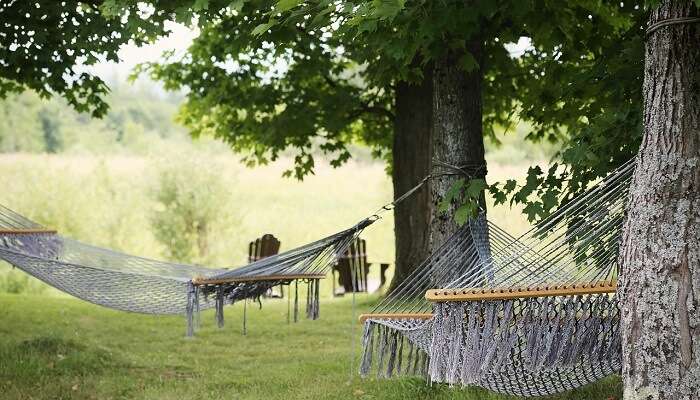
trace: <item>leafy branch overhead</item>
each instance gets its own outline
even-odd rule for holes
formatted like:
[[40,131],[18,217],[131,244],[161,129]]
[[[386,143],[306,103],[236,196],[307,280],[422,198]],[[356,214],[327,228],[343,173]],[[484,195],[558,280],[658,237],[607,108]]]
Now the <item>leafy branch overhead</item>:
[[[209,135],[223,140],[252,164],[263,164],[290,153],[294,164],[287,174],[299,178],[315,170],[314,154],[325,153],[337,167],[352,157],[352,143],[369,144],[375,156],[390,160],[396,119],[397,82],[420,82],[433,61],[448,51],[460,51],[460,67],[469,72],[479,65],[467,49],[467,42],[477,34],[485,48],[482,66],[483,130],[490,139],[520,121],[532,127],[528,141],[561,143],[558,168],[544,172],[533,166],[521,187],[509,180],[485,185],[496,201],[523,205],[529,218],[539,218],[633,155],[639,145],[641,128],[641,80],[645,10],[640,3],[590,0],[552,4],[533,1],[396,1],[196,0],[153,1],[109,0],[100,3],[40,0],[23,2],[0,2],[0,8],[8,23],[0,27],[4,46],[0,47],[0,96],[32,88],[43,96],[62,95],[78,110],[101,116],[107,111],[105,83],[84,68],[102,59],[117,60],[119,47],[131,41],[139,45],[168,34],[166,20],[198,26],[199,34],[186,54],[143,66],[138,70],[162,82],[168,90],[186,90],[186,102],[178,117],[194,136]],[[526,37],[531,45],[522,56],[511,56],[508,44],[517,42]],[[465,206],[460,215],[474,210],[474,206]]]
[[[509,127],[516,119],[533,127],[527,139],[534,142],[560,142],[562,150],[554,157],[558,162],[544,172],[538,165],[530,168],[521,186],[514,178],[484,186],[497,203],[521,204],[530,221],[541,218],[601,177],[634,155],[641,141],[641,98],[645,11],[641,4],[613,2],[581,1],[551,8],[531,8],[528,2],[500,2],[496,5],[478,1],[469,4],[470,12],[479,16],[480,32],[486,43],[488,56],[484,66],[484,132],[492,136],[495,129]],[[413,44],[411,56],[418,54],[425,59],[439,55],[444,42],[454,46],[452,37],[468,37],[472,32],[461,27],[458,22],[464,20],[458,5],[448,2],[432,7],[432,2],[367,2],[357,7],[351,20],[358,32],[381,31],[383,24],[390,26],[398,40]],[[472,185],[458,181],[452,189],[462,193],[457,197],[463,199],[463,207],[455,218],[463,222],[465,213],[472,213],[476,210],[479,199],[468,195],[464,190]],[[515,59],[495,50],[507,42],[525,36],[531,45],[520,58]],[[410,25],[421,12],[425,16],[436,16]],[[464,70],[470,70],[471,64],[465,56]],[[439,32],[439,36],[432,37],[430,32]],[[413,32],[420,38],[410,37]],[[435,23],[435,31],[430,30]]]
[[[334,25],[334,33],[363,44],[369,51],[360,59],[375,79],[410,78],[416,60],[425,66],[449,49],[465,50],[465,42],[476,34],[485,42],[487,56],[483,67],[484,131],[489,138],[520,120],[532,127],[527,139],[533,142],[559,142],[562,149],[555,157],[558,162],[544,172],[538,165],[530,168],[521,186],[513,179],[490,184],[457,182],[446,202],[463,200],[456,218],[460,221],[478,208],[478,198],[469,195],[465,190],[483,186],[498,203],[520,204],[531,221],[540,218],[634,155],[641,141],[641,98],[645,10],[638,2],[584,1],[548,6],[532,2],[433,2],[429,1],[305,2],[285,3],[285,12],[275,11],[275,24],[302,23],[307,18],[325,18],[327,26]],[[512,57],[504,44],[517,41],[523,37],[528,38],[530,46],[521,57]],[[464,51],[461,65],[466,72],[474,69],[476,62],[468,51]],[[375,53],[381,62],[372,58]]]
[[0,26],[0,37],[2,41],[0,48],[0,98],[29,89],[34,90],[45,98],[57,94],[65,98],[77,110],[101,118],[109,108],[103,97],[109,90],[105,83],[86,68],[102,60],[118,62],[118,50],[124,44],[132,42],[138,45],[151,41],[165,33],[164,23],[170,16],[163,10],[144,10],[134,2],[120,2],[118,9],[119,17],[113,17],[109,11],[116,11],[113,1],[103,3],[71,0],[59,1],[0,1],[0,13],[4,21]]
[[295,26],[278,25],[260,10],[271,8],[271,2],[253,1],[240,4],[236,13],[219,13],[200,26],[201,33],[184,56],[142,66],[144,70],[171,89],[188,88],[188,95],[179,118],[195,136],[208,135],[224,140],[235,150],[246,154],[245,160],[252,165],[273,161],[286,151],[294,151],[294,168],[286,174],[300,178],[313,171],[315,165],[314,154],[319,151],[330,156],[332,165],[339,166],[350,158],[349,144],[355,142],[369,144],[378,157],[386,157],[391,146],[392,108],[391,92],[367,81],[364,68],[347,56],[349,50],[334,36],[305,25]]

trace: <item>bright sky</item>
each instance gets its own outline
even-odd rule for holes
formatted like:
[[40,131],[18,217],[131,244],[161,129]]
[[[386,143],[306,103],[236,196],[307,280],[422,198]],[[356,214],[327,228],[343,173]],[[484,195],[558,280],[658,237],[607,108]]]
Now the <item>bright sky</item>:
[[[172,22],[166,22],[166,27],[172,32],[169,36],[161,39],[153,44],[139,47],[132,44],[122,47],[119,52],[120,63],[106,62],[99,63],[89,68],[89,69],[108,82],[125,82],[132,70],[137,64],[145,62],[156,61],[164,51],[173,50],[178,54],[184,53],[192,41],[197,35],[197,31],[190,29],[183,25]],[[505,45],[513,57],[517,57],[523,54],[526,49],[530,46],[530,39],[522,37],[517,43],[510,43]]]
[[174,50],[178,55],[186,51],[193,39],[197,35],[196,31],[188,28],[183,25],[172,22],[166,22],[166,28],[170,30],[171,34],[167,37],[160,39],[153,44],[140,47],[130,44],[122,47],[119,52],[119,57],[121,61],[118,63],[105,61],[89,68],[99,76],[109,82],[114,81],[125,82],[134,67],[139,63],[155,61],[160,58],[163,51]]

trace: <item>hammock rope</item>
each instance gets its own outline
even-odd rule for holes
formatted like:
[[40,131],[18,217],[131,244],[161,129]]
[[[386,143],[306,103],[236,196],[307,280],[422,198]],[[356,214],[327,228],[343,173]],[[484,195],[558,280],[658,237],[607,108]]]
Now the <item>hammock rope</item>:
[[81,299],[100,305],[124,311],[152,314],[186,314],[188,335],[194,334],[198,310],[215,308],[217,324],[223,326],[223,306],[247,299],[258,299],[272,287],[297,281],[307,284],[307,316],[313,320],[319,317],[319,282],[335,261],[373,220],[366,219],[350,228],[301,247],[231,270],[157,261],[100,248],[66,238],[43,227],[0,205],[0,259],[5,261],[50,285]]
[[222,328],[224,322],[224,305],[252,299],[258,301],[271,287],[295,284],[293,320],[297,322],[299,311],[299,282],[306,284],[306,316],[312,320],[320,316],[320,281],[365,228],[381,218],[383,213],[388,211],[420,189],[431,177],[427,176],[413,188],[351,227],[316,241],[238,268],[214,268],[153,260],[97,247],[67,238],[5,207],[0,204],[0,259],[56,288],[81,299],[110,308],[132,312],[161,315],[184,314],[187,322],[187,336],[193,335],[198,324],[200,310],[214,308],[216,324]]
[[[480,214],[463,226],[426,260],[411,275],[368,314],[360,316],[364,326],[361,375],[368,376],[374,369],[379,377],[391,377],[398,373],[423,375],[434,382],[443,382],[453,385],[477,385],[499,392],[523,396],[550,395],[589,383],[620,370],[619,306],[614,292],[619,271],[617,256],[628,190],[634,164],[630,161],[588,190],[575,197],[520,237],[514,238]],[[396,369],[408,361],[406,353],[397,350],[406,347],[418,350],[419,357],[427,360],[427,368]],[[395,360],[384,364],[385,359]]]
[[[619,269],[617,257],[628,189],[634,165],[631,160],[593,187],[574,198],[517,239],[486,219],[483,212],[472,218],[430,256],[410,276],[369,313],[360,317],[364,324],[360,373],[365,376],[376,370],[376,376],[419,375],[452,385],[477,385],[500,392],[524,396],[555,394],[597,380],[620,369],[619,309],[614,291]],[[115,309],[152,314],[185,314],[188,336],[199,326],[199,310],[214,308],[217,325],[224,326],[223,305],[242,301],[257,300],[273,286],[295,284],[293,319],[298,321],[299,282],[306,283],[306,317],[319,318],[319,281],[362,231],[433,178],[454,173],[429,175],[406,193],[352,227],[303,246],[233,269],[220,269],[151,260],[101,248],[68,239],[0,205],[0,258],[53,286],[82,299]]]

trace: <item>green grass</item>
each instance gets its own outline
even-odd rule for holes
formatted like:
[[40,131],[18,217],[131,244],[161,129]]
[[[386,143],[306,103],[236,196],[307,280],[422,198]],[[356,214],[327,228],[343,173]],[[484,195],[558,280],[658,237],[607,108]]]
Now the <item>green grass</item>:
[[[241,335],[242,307],[238,305],[226,308],[226,327],[222,330],[216,329],[211,311],[202,314],[203,327],[193,339],[184,338],[184,319],[179,317],[161,317],[124,313],[103,308],[73,299],[26,295],[0,295],[0,398],[8,400],[21,399],[357,399],[507,399],[483,390],[449,388],[443,385],[427,385],[422,379],[362,380],[355,373],[356,364],[351,368],[351,333],[359,335],[360,326],[351,323],[352,307],[350,299],[322,299],[321,320],[315,321],[303,320],[296,324],[286,324],[286,301],[274,300],[266,303],[262,310],[248,306],[248,335]],[[619,380],[613,377],[598,383],[554,398],[567,399],[605,400],[620,397],[621,390]],[[366,310],[374,299],[359,296],[355,312]]]

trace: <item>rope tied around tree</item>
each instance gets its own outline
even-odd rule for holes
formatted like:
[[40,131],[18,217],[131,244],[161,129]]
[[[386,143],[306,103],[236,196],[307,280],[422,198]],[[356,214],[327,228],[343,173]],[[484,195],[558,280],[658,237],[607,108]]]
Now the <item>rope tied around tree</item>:
[[435,170],[441,167],[452,172],[444,172],[437,175],[442,176],[449,176],[460,175],[468,179],[485,178],[488,172],[487,165],[484,163],[455,165],[437,159],[433,159],[433,169]]
[[649,25],[646,29],[646,35],[647,39],[655,32],[664,27],[681,24],[689,24],[700,23],[700,17],[679,17],[677,18],[672,18],[661,20]]

